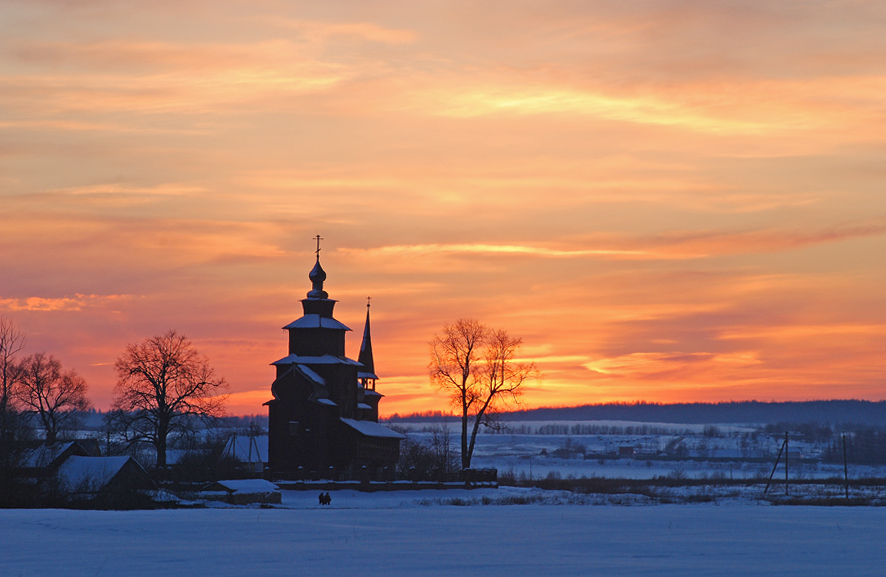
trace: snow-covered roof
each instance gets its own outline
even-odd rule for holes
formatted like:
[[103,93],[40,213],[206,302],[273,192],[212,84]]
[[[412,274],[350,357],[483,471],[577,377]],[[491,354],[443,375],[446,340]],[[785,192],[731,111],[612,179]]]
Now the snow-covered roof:
[[353,419],[341,418],[341,421],[365,436],[375,437],[390,438],[405,439],[405,436],[373,421],[358,421]]
[[316,399],[317,402],[328,406],[338,406],[335,402],[330,399],[326,398],[320,398]]
[[52,464],[59,456],[70,448],[76,443],[74,442],[58,443],[50,445],[44,444],[35,449],[29,451],[25,454],[23,466],[30,468],[43,468]]
[[376,374],[372,372],[368,372],[358,371],[358,378],[363,379],[363,378],[370,379],[379,379],[379,378]]
[[131,458],[127,456],[107,457],[93,457],[71,456],[61,465],[57,474],[60,482],[68,491],[89,492],[98,491],[114,478]]
[[325,385],[326,381],[318,374],[314,371],[305,365],[300,364],[296,367],[307,377],[316,383],[320,385]]
[[365,403],[358,403],[357,406],[358,409],[364,409],[371,410],[372,408],[371,406]]
[[342,323],[333,318],[327,317],[323,317],[318,314],[307,314],[285,326],[284,329],[305,328],[319,328],[336,329],[350,331],[351,329]]
[[234,435],[228,441],[224,450],[224,454],[234,457],[246,463],[264,463],[268,461],[268,435],[258,435],[253,437],[238,435]]
[[231,493],[265,493],[279,491],[279,487],[272,482],[262,479],[244,479],[242,480],[227,480],[219,481],[208,486],[203,490],[217,490],[216,487],[219,486],[223,489]]
[[315,356],[300,356],[295,354],[291,354],[270,364],[274,365],[297,364],[313,365],[320,364],[341,364],[355,366],[360,366],[359,362],[343,357],[336,357],[331,355]]

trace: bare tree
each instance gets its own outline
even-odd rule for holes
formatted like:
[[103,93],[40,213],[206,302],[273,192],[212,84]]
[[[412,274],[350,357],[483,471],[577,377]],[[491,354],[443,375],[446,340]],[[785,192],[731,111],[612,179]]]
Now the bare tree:
[[19,506],[26,500],[22,496],[28,492],[28,485],[21,482],[18,474],[23,465],[25,453],[25,445],[20,442],[29,438],[31,431],[26,419],[19,413],[14,393],[14,389],[18,374],[17,353],[22,350],[24,343],[24,336],[13,321],[6,317],[0,315],[0,507]]
[[14,409],[13,387],[16,380],[18,369],[16,362],[16,355],[24,347],[24,336],[15,324],[6,317],[0,316],[0,439],[4,439],[9,430],[9,412]]
[[470,468],[471,454],[468,450],[468,426],[470,413],[477,400],[476,365],[480,357],[482,346],[488,332],[487,327],[475,319],[460,319],[450,325],[445,325],[441,335],[435,335],[430,344],[430,376],[433,383],[451,394],[453,404],[459,407],[462,415],[461,430],[461,446],[462,468]]
[[522,339],[509,337],[505,330],[491,330],[475,319],[460,319],[444,327],[441,335],[435,335],[429,346],[430,356],[429,370],[432,382],[451,394],[452,402],[461,410],[461,459],[463,469],[469,469],[480,424],[489,425],[495,412],[505,403],[517,400],[525,381],[539,377],[534,363],[520,363],[517,356],[522,344]]
[[25,410],[37,415],[45,433],[46,442],[51,444],[57,440],[61,432],[70,428],[79,418],[79,412],[88,410],[90,405],[86,397],[87,385],[85,380],[74,371],[63,371],[60,362],[54,357],[41,352],[25,357],[18,366],[19,372],[17,380],[16,395]]
[[118,378],[114,393],[114,410],[123,418],[131,440],[144,440],[154,445],[157,455],[157,467],[165,467],[168,435],[194,430],[195,419],[211,419],[222,415],[225,396],[219,394],[227,385],[224,379],[216,376],[207,358],[196,351],[191,342],[173,329],[162,335],[148,338],[137,344],[128,345],[115,365]]

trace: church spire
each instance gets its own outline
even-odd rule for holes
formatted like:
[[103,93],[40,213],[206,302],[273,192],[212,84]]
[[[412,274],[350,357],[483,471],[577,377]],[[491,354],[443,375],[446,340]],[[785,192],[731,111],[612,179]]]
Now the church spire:
[[375,382],[378,378],[375,373],[370,331],[370,305],[371,297],[367,297],[367,309],[364,333],[358,360],[363,366],[362,370],[358,372],[358,377],[364,388],[375,390]]

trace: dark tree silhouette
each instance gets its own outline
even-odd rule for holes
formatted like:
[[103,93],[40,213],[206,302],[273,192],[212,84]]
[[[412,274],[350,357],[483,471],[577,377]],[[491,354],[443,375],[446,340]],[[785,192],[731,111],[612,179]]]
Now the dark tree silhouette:
[[20,413],[17,400],[13,394],[18,375],[17,353],[21,351],[24,343],[24,335],[12,321],[6,317],[0,316],[0,507],[22,506],[26,499],[24,495],[28,493],[30,485],[22,482],[19,474],[24,462],[26,444],[21,442],[29,439],[31,430],[25,416]]
[[207,358],[196,351],[191,342],[173,329],[163,335],[149,338],[137,344],[128,345],[115,365],[118,378],[114,393],[114,410],[121,419],[130,442],[147,441],[154,445],[157,455],[157,467],[165,467],[168,435],[193,430],[195,417],[205,420],[221,416],[226,397],[219,394],[227,385],[224,379],[216,376]]
[[18,366],[17,382],[14,388],[16,396],[24,410],[37,415],[45,433],[45,441],[51,444],[57,440],[61,432],[68,429],[78,421],[80,412],[88,410],[90,405],[86,397],[87,385],[85,380],[74,371],[62,371],[61,363],[54,357],[40,352],[24,358]]
[[13,422],[17,421],[15,413],[15,399],[13,395],[13,386],[17,379],[18,367],[16,360],[16,355],[24,346],[24,336],[18,328],[10,319],[0,316],[0,443],[9,441],[14,432]]
[[461,460],[463,469],[470,468],[476,438],[480,425],[491,425],[494,414],[506,403],[517,399],[525,382],[540,377],[534,363],[519,362],[517,355],[522,345],[522,339],[512,338],[503,330],[491,330],[475,319],[459,319],[453,324],[444,326],[441,335],[435,335],[429,345],[430,357],[429,369],[432,382],[441,389],[450,393],[453,404],[461,411]]

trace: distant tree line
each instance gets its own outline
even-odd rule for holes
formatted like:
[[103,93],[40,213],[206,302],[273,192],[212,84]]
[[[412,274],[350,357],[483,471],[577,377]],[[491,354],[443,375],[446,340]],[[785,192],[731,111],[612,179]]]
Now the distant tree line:
[[[756,424],[799,423],[872,425],[886,424],[886,401],[842,400],[822,400],[818,401],[775,402],[757,401],[735,401],[716,403],[680,403],[668,404],[643,402],[590,404],[575,407],[549,408],[499,412],[498,419],[510,423],[525,421],[631,421],[649,423],[707,424],[718,423],[747,423]],[[418,413],[407,415],[393,415],[386,420],[390,422],[405,422],[448,421],[458,418],[439,414]]]
[[716,403],[680,403],[668,404],[637,402],[633,403],[611,403],[565,408],[545,408],[511,412],[501,418],[511,421],[552,420],[623,420],[627,421],[696,424],[725,423],[748,423],[761,424],[785,422],[801,423],[862,424],[874,425],[886,422],[886,401],[840,400],[823,400],[794,402],[736,401]]

